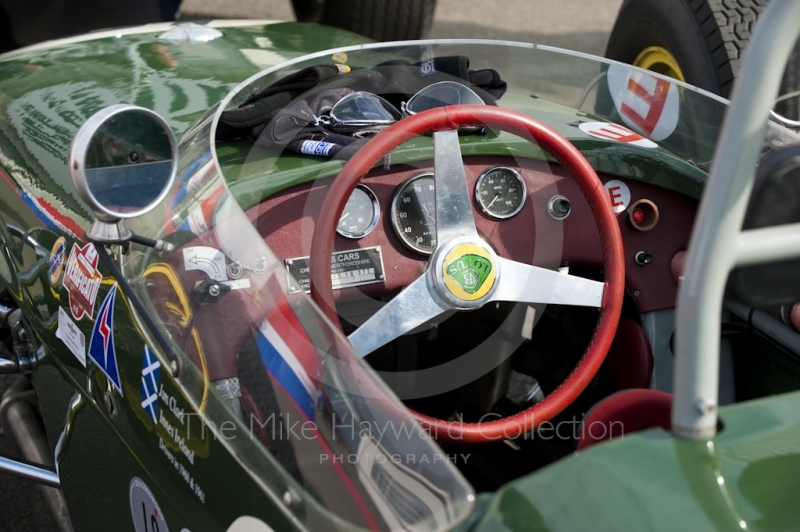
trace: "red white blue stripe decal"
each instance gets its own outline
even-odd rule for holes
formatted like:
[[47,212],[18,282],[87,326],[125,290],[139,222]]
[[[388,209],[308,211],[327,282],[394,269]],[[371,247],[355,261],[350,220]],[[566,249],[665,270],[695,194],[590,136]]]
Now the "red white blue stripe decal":
[[258,348],[265,366],[271,377],[276,380],[309,419],[313,419],[315,407],[319,394],[318,382],[321,377],[321,366],[318,352],[306,334],[287,302],[283,299],[261,325],[257,339]]
[[74,238],[81,238],[78,236],[83,234],[82,228],[72,219],[62,214],[52,205],[44,199],[31,196],[27,192],[23,190],[20,195],[22,199],[33,211],[36,216],[50,229],[62,232]]
[[17,187],[11,179],[4,171],[0,170],[0,177],[31,209],[39,220],[49,229],[63,232],[72,237],[80,239],[80,235],[84,235],[84,231],[76,221],[62,213],[56,208],[44,199],[32,196],[26,191]]
[[[323,377],[323,370],[319,352],[306,334],[303,326],[298,319],[280,288],[273,280],[269,283],[271,295],[276,298],[276,304],[259,329],[257,344],[263,362],[270,376],[308,420],[313,420],[315,408],[321,394],[320,383]],[[341,465],[333,459],[334,454],[324,438],[320,435],[316,440],[341,479],[345,487],[353,498],[363,514],[369,529],[379,530],[367,505]]]

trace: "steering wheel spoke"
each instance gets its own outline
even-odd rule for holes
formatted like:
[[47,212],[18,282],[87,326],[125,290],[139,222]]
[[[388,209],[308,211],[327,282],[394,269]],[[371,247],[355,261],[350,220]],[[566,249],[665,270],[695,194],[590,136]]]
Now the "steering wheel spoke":
[[432,289],[429,285],[429,279],[428,275],[422,275],[409,285],[398,295],[385,305],[348,337],[356,352],[363,357],[389,342],[447,311],[452,309],[441,302],[432,294]]
[[456,238],[463,237],[478,238],[472,208],[472,204],[460,150],[458,134],[456,130],[437,131],[433,133],[434,155],[435,202],[436,217],[437,245],[442,245]]
[[498,268],[501,273],[496,291],[489,300],[494,301],[513,301],[537,304],[553,304],[594,307],[598,308],[602,305],[605,283],[595,281],[540,267],[529,265],[498,257]]

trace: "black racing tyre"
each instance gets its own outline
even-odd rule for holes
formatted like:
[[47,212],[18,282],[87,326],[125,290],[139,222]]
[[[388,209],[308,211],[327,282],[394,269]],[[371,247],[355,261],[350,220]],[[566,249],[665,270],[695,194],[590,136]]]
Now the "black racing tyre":
[[[746,47],[754,24],[769,0],[625,0],[621,7],[606,50],[606,57],[628,63],[643,66],[640,54],[652,47],[658,47],[672,54],[686,82],[727,98],[739,69],[742,54]],[[661,71],[658,67],[652,70]]]
[[427,33],[432,23],[436,0],[325,0],[319,23],[344,29],[369,37],[378,41],[412,40],[423,38]]
[[12,36],[10,19],[4,7],[0,4],[0,54],[17,48],[18,46],[14,41]]
[[[790,56],[780,89],[780,94],[788,97],[781,100],[775,107],[775,111],[782,116],[790,119],[796,121],[800,120],[800,98],[797,93],[800,88],[800,40],[795,46],[793,51]],[[791,92],[795,96],[789,96]]]

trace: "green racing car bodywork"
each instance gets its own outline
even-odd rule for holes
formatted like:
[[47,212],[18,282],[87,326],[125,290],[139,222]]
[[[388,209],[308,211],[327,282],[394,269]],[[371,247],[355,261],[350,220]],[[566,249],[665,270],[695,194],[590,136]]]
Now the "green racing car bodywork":
[[[207,371],[183,353],[181,371],[170,371],[170,357],[110,270],[100,263],[79,283],[75,263],[92,259],[85,233],[92,226],[93,212],[75,188],[67,162],[72,140],[89,117],[114,104],[129,104],[158,112],[178,139],[179,175],[195,175],[189,166],[217,165],[211,171],[248,216],[309,216],[308,211],[268,210],[269,202],[334,178],[346,162],[286,151],[260,153],[247,138],[215,142],[213,132],[219,113],[236,108],[244,98],[303,66],[327,61],[335,49],[349,54],[348,65],[365,67],[402,53],[388,45],[365,45],[364,38],[332,28],[292,23],[211,23],[222,35],[205,42],[175,42],[159,37],[170,24],[104,33],[34,46],[0,56],[0,252],[4,316],[17,307],[23,314],[24,343],[17,328],[7,327],[4,372],[24,371],[31,383],[53,462],[39,465],[45,482],[61,488],[74,530],[254,530],[406,529],[411,530],[793,530],[800,524],[800,416],[800,358],[785,342],[789,329],[777,336],[762,331],[741,336],[728,356],[729,404],[719,408],[718,432],[709,437],[687,438],[656,427],[582,450],[557,452],[550,457],[515,458],[513,453],[534,452],[496,442],[519,470],[498,472],[497,488],[470,487],[473,479],[493,476],[492,459],[484,458],[481,472],[456,470],[460,457],[472,454],[468,445],[443,446],[448,457],[434,476],[442,480],[431,493],[447,492],[447,516],[391,521],[376,502],[355,509],[344,487],[350,480],[302,484],[270,444],[240,433],[248,424],[234,419],[224,396],[209,388]],[[623,180],[634,191],[663,190],[665,204],[689,206],[673,218],[693,221],[705,187],[729,102],[673,81],[682,108],[672,136],[649,135],[653,148],[590,134],[582,124],[624,122],[604,96],[605,72],[622,65],[546,47],[466,41],[426,43],[438,57],[460,51],[476,65],[496,68],[508,81],[508,91],[496,104],[543,121],[577,148],[603,180]],[[669,258],[691,244],[676,220],[676,240],[653,266],[634,262],[635,249],[625,248],[627,268],[661,268],[663,280],[649,288],[645,278],[626,283],[627,303],[647,331],[656,360],[655,388],[673,392],[672,378],[664,376],[661,357],[674,357],[670,343],[678,281],[669,277]],[[538,146],[504,131],[460,136],[461,155],[466,159],[513,157],[558,166],[556,159]],[[170,261],[109,246],[110,254],[166,332],[176,335],[143,280]],[[391,167],[424,166],[435,158],[434,137],[421,134],[391,151]],[[92,343],[103,339],[103,325],[110,325],[117,369],[101,368],[93,359]],[[169,216],[161,208],[130,223],[137,234],[169,240],[159,222]],[[800,142],[794,133],[771,125],[764,145],[775,149]],[[518,438],[545,442],[564,426],[544,423]],[[421,449],[411,469],[439,447],[417,427]],[[626,246],[644,243],[628,225],[627,210],[619,218]],[[146,388],[148,362],[159,367],[154,388]],[[304,299],[297,316],[319,312]],[[283,260],[293,259],[267,238],[268,246]],[[579,423],[570,426],[569,446],[578,438]],[[168,211],[186,219],[190,208]],[[171,310],[185,321],[192,312]],[[155,400],[159,414],[146,409]]]

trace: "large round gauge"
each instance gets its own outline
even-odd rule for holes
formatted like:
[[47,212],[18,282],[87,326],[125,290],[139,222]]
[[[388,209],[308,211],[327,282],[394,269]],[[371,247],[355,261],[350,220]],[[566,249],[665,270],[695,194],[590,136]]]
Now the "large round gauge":
[[400,240],[411,249],[422,254],[431,255],[436,245],[435,206],[435,188],[433,174],[428,172],[413,177],[406,181],[396,190],[392,205],[392,218],[393,226]]
[[482,210],[490,216],[500,219],[510,218],[518,213],[523,207],[526,195],[526,188],[524,180],[517,172],[510,168],[498,166],[485,171],[479,178],[476,185],[476,195],[477,201]]
[[348,238],[355,239],[362,238],[371,232],[376,226],[379,219],[380,209],[379,204],[375,195],[367,186],[359,184],[351,194],[345,206],[337,226],[337,232],[341,235]]

